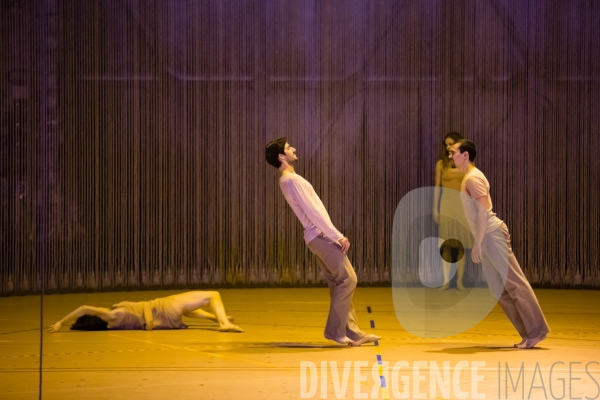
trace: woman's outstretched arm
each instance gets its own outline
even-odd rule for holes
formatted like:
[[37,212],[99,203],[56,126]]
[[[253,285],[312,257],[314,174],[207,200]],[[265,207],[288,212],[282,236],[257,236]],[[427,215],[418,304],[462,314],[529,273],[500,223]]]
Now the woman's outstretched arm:
[[49,332],[58,332],[63,325],[75,320],[80,317],[86,315],[93,315],[99,317],[105,321],[109,322],[111,319],[110,310],[106,308],[96,307],[83,305],[73,311],[67,315],[59,321],[49,327]]

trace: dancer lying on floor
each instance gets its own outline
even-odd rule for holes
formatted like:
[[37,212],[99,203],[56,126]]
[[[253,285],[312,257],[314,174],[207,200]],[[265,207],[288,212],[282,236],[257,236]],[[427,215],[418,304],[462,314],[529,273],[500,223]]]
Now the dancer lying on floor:
[[[71,325],[71,330],[101,330],[110,329],[133,330],[172,329],[182,329],[188,326],[181,321],[182,316],[200,319],[207,319],[219,323],[219,331],[244,332],[241,328],[232,324],[233,318],[226,315],[222,300],[218,292],[214,291],[193,291],[156,299],[151,301],[131,302],[125,301],[115,304],[110,308],[87,306],[81,306],[56,323],[49,327],[50,332],[58,332],[63,325],[75,320],[75,324]],[[209,306],[214,313],[214,315],[199,308]]]

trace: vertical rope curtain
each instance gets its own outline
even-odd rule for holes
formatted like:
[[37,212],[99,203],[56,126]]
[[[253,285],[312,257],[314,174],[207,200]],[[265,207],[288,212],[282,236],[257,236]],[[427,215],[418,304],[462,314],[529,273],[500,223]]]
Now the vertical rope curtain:
[[[49,262],[45,283],[50,291],[87,291],[161,287],[196,288],[217,285],[293,285],[322,283],[317,264],[303,242],[301,227],[278,189],[277,172],[264,161],[264,145],[275,136],[286,136],[300,158],[295,170],[310,181],[330,212],[333,223],[352,241],[350,257],[361,284],[389,283],[392,222],[397,204],[409,190],[433,184],[434,167],[445,132],[459,131],[479,145],[477,166],[489,177],[495,209],[512,232],[513,249],[531,283],[538,286],[599,287],[599,197],[600,99],[600,3],[585,0],[551,1],[334,0],[173,2],[130,0],[77,1],[63,0],[52,17],[55,38],[56,128],[50,131]],[[39,124],[35,29],[27,23],[35,12],[34,2],[24,1],[2,4],[2,135],[2,201],[0,294],[27,293],[39,290],[35,247],[38,167]],[[469,264],[466,279],[474,284],[480,279],[478,268]]]

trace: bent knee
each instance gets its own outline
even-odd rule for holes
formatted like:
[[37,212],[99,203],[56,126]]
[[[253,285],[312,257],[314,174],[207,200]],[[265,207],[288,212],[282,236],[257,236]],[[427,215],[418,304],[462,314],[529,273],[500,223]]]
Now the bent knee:
[[342,281],[342,283],[344,286],[351,287],[356,287],[357,283],[357,278],[355,274],[351,274]]
[[220,299],[220,295],[218,291],[210,291],[208,292],[207,293],[209,298],[214,299]]
[[208,298],[218,297],[219,296],[219,292],[215,291],[192,291],[194,292],[189,292],[197,296],[200,296]]

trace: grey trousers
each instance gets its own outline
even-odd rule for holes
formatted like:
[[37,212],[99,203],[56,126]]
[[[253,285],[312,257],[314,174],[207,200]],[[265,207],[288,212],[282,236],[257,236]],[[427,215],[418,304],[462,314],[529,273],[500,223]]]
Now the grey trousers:
[[[491,291],[495,294],[499,294],[498,302],[515,328],[523,339],[530,339],[550,333],[550,329],[535,295],[516,258],[512,251],[509,231],[506,224],[502,223],[501,229],[504,236],[504,240],[499,236],[486,235],[482,243],[482,268]],[[508,255],[508,267],[506,283],[502,283],[499,272],[502,263],[506,263]]]
[[355,341],[363,337],[366,334],[358,327],[356,314],[352,305],[352,298],[357,282],[357,278],[353,268],[347,257],[341,250],[339,245],[323,235],[320,235],[306,244],[309,248],[317,257],[318,263],[330,289],[330,306],[329,313],[324,333],[324,336],[328,339],[347,337]]

